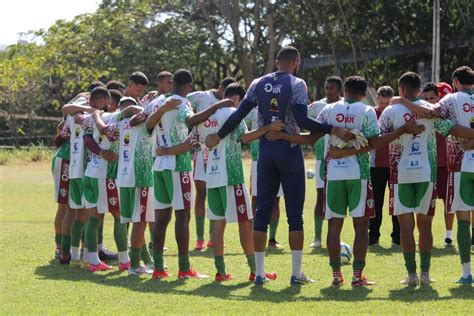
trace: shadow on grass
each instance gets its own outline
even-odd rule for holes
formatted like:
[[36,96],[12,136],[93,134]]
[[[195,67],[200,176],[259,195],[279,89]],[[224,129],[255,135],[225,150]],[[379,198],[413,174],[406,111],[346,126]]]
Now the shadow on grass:
[[[397,301],[412,302],[421,301],[440,300],[438,291],[431,286],[425,286],[411,287],[407,286],[399,289],[391,290],[389,292],[389,299],[393,301]],[[445,297],[441,299],[451,299]]]
[[[368,251],[369,253],[373,253],[377,256],[390,256],[394,254],[398,254],[402,255],[402,250],[401,246],[392,246],[388,248],[385,248],[379,245],[371,245],[373,246],[369,246]],[[432,257],[441,257],[451,255],[456,255],[459,253],[458,252],[455,247],[443,247],[441,248],[433,247],[432,252]],[[418,247],[417,245],[417,249],[418,251]]]

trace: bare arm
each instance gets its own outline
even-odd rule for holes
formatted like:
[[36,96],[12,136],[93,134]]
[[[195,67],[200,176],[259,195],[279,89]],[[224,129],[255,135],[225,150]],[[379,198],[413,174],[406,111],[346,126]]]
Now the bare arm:
[[249,132],[247,132],[241,135],[240,139],[242,143],[246,144],[250,142],[258,139],[263,136],[267,133],[271,131],[275,131],[278,132],[283,130],[285,126],[284,122],[279,121],[275,121],[260,128]]
[[129,106],[127,107],[121,111],[121,114],[122,118],[127,118],[139,113],[142,111],[142,108],[138,106]]
[[156,152],[157,156],[174,155],[178,155],[186,152],[190,150],[192,146],[192,145],[186,142],[184,142],[180,144],[172,147],[157,147],[157,148]]
[[92,114],[97,128],[99,132],[101,135],[105,135],[106,133],[106,125],[102,119],[100,114],[101,113],[97,111]]
[[73,115],[80,112],[89,112],[91,113],[96,110],[95,109],[89,106],[73,104],[67,104],[63,106],[61,110],[63,116],[72,115]]
[[459,125],[455,124],[449,131],[449,134],[456,137],[462,138],[466,138],[470,139],[474,138],[474,129],[466,127]]
[[418,125],[411,123],[407,123],[399,128],[391,132],[385,133],[381,135],[368,138],[369,144],[372,149],[377,149],[385,146],[399,137],[404,134],[414,134],[414,135],[422,133],[426,128],[422,125]]
[[393,97],[390,102],[390,104],[396,104],[400,103],[406,107],[411,111],[419,116],[424,118],[431,119],[438,117],[439,117],[439,113],[436,110],[425,107],[412,102],[407,99],[403,97]]
[[370,146],[365,146],[367,147],[361,147],[360,149],[352,148],[340,149],[336,148],[332,148],[328,150],[327,154],[330,159],[338,159],[346,157],[364,153],[365,153],[370,151],[374,149]]
[[234,103],[229,99],[224,99],[214,104],[205,110],[195,114],[186,119],[186,125],[191,126],[195,126],[205,121],[219,109],[225,107],[229,107],[234,106]]
[[153,130],[153,129],[160,121],[163,115],[167,112],[173,110],[182,103],[181,102],[180,100],[170,100],[165,103],[165,104],[149,115],[146,121],[146,128],[149,130]]

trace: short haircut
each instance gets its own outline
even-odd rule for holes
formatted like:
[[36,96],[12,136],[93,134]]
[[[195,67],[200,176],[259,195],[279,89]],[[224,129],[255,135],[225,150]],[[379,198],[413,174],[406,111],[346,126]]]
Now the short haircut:
[[94,88],[91,92],[90,97],[90,101],[94,101],[105,98],[110,98],[111,96],[109,92],[106,87],[102,87],[101,86]]
[[359,76],[351,76],[347,78],[346,79],[344,85],[344,90],[348,92],[350,95],[355,96],[362,96],[366,94],[367,86],[367,81],[363,78]]
[[338,89],[342,89],[343,84],[342,79],[338,76],[331,76],[327,78],[326,81],[327,82],[331,83],[335,83],[338,87]]
[[242,101],[246,93],[245,89],[238,83],[236,82],[229,84],[225,90],[224,95],[225,98],[229,98],[238,95]]
[[171,72],[167,71],[162,71],[157,75],[156,80],[156,81],[160,81],[167,78],[173,78],[173,74]]
[[87,89],[88,92],[92,92],[96,87],[101,87],[106,88],[106,86],[100,81],[95,81],[89,85]]
[[279,60],[292,61],[300,57],[300,55],[298,49],[292,46],[284,46],[278,51],[277,55],[276,60]]
[[220,83],[220,87],[223,87],[225,89],[231,84],[236,82],[236,79],[232,77],[227,77],[223,79]]
[[454,71],[452,75],[452,79],[457,79],[461,85],[473,85],[474,83],[474,73],[472,69],[470,67],[466,66],[461,66]]
[[131,81],[136,84],[147,86],[149,83],[148,79],[145,74],[139,71],[134,71],[129,77],[129,81]]
[[399,78],[398,82],[398,86],[403,86],[403,87],[413,91],[420,88],[421,86],[421,79],[419,75],[417,73],[413,72],[406,72]]
[[120,99],[119,106],[120,107],[124,107],[132,105],[138,105],[136,100],[130,97],[123,97]]
[[378,88],[377,93],[378,96],[386,98],[388,97],[391,98],[394,96],[394,92],[392,88],[390,86],[386,85],[387,86],[382,86]]
[[125,85],[121,82],[116,80],[110,80],[106,85],[107,89],[110,90],[115,90],[126,89]]
[[110,89],[108,90],[111,96],[111,98],[114,102],[118,104],[119,103],[122,96],[121,92],[118,90],[112,89]]
[[189,70],[185,69],[177,69],[173,75],[173,82],[176,87],[180,87],[185,85],[190,84],[193,82],[193,78],[191,73]]
[[424,86],[422,90],[422,92],[427,92],[432,91],[437,96],[439,95],[439,91],[437,85],[435,83],[431,82],[427,82]]

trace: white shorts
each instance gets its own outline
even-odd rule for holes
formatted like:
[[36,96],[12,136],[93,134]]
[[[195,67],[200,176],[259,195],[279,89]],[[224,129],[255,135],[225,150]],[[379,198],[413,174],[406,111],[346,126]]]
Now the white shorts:
[[474,174],[467,172],[452,172],[448,172],[447,205],[447,211],[450,213],[454,213],[457,211],[470,211],[474,210],[474,188],[474,181],[471,179],[474,179]]
[[233,223],[247,221],[253,219],[252,209],[249,195],[246,188],[245,184],[238,185],[234,185],[216,188],[207,189],[208,203],[209,207],[207,213],[209,220],[221,220],[225,219],[227,223]]
[[[257,161],[252,161],[251,166],[251,195],[256,197],[257,195]],[[283,192],[281,184],[278,192],[277,197],[281,197],[283,196]]]
[[389,212],[395,216],[410,213],[433,216],[434,214],[436,202],[436,197],[435,182],[424,182],[422,183],[414,183],[394,184],[390,185],[390,193],[389,204],[393,209]]
[[206,181],[206,173],[203,156],[202,150],[200,150],[196,152],[196,156],[194,161],[194,165],[193,176],[194,180],[202,181]]
[[154,186],[153,189],[153,206],[155,210],[172,208],[175,210],[181,210],[194,207],[194,203],[192,183],[193,179],[192,172],[181,172],[169,170],[165,170],[161,171],[153,171]]
[[93,208],[97,208],[97,212],[100,214],[104,214],[108,212],[120,212],[119,201],[119,194],[115,179],[101,179],[86,177],[84,177],[83,182],[83,191],[85,203],[85,207],[89,209]]
[[54,157],[52,164],[52,170],[54,185],[54,198],[56,203],[63,204],[69,204],[69,161],[58,157]]
[[121,223],[133,223],[150,222],[154,222],[155,219],[154,212],[152,205],[152,193],[153,188],[144,187],[142,188],[126,188],[122,187],[119,188],[120,196],[120,219]]
[[324,188],[325,183],[324,176],[324,161],[318,160],[316,160],[315,173],[315,175],[316,189],[320,189]]

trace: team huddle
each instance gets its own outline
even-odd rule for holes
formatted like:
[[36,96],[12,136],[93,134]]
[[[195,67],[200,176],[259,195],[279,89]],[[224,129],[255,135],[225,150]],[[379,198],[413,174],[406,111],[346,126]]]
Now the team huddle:
[[[52,167],[56,200],[58,207],[55,220],[56,242],[56,257],[61,264],[81,266],[92,272],[115,269],[106,260],[117,259],[119,271],[127,271],[129,275],[150,274],[154,280],[172,276],[164,260],[166,232],[173,213],[175,217],[174,232],[178,250],[178,278],[209,278],[191,267],[189,252],[191,210],[195,211],[196,237],[195,250],[213,249],[217,283],[233,279],[225,266],[224,236],[227,223],[237,223],[241,247],[248,263],[249,278],[257,287],[277,278],[277,273],[265,271],[265,247],[282,248],[275,238],[280,215],[279,198],[284,197],[289,233],[292,267],[290,285],[300,285],[315,282],[302,271],[303,243],[303,212],[305,197],[305,166],[301,145],[313,145],[316,157],[316,204],[314,210],[314,238],[310,248],[321,248],[323,220],[327,221],[327,245],[334,286],[343,286],[340,237],[345,217],[352,217],[354,230],[352,286],[366,286],[376,284],[364,275],[368,245],[378,244],[385,188],[389,184],[389,207],[393,222],[392,243],[401,246],[407,272],[402,284],[413,286],[430,284],[431,253],[433,245],[432,223],[436,197],[444,198],[446,211],[446,245],[451,246],[453,221],[457,217],[457,240],[463,273],[457,283],[472,284],[471,263],[471,220],[474,208],[474,71],[465,65],[453,71],[452,81],[457,92],[440,90],[446,95],[441,98],[437,86],[429,82],[422,90],[420,76],[412,72],[403,73],[398,82],[398,98],[387,85],[378,89],[375,109],[361,101],[366,97],[367,81],[360,76],[349,76],[344,82],[334,75],[326,80],[324,99],[310,103],[306,83],[293,75],[299,70],[300,58],[297,48],[286,46],[278,52],[275,64],[278,70],[254,80],[246,91],[234,78],[224,78],[217,89],[193,92],[193,76],[187,69],[158,73],[155,90],[144,95],[150,81],[140,72],[131,73],[127,86],[118,81],[94,82],[82,93],[62,107],[63,121],[59,124],[55,144],[57,148]],[[114,216],[114,238],[118,254],[111,253],[103,244],[103,223],[105,212]],[[246,187],[242,159],[242,144],[249,144],[252,159],[250,186]],[[419,229],[420,274],[417,273],[415,227]],[[445,165],[440,167],[439,144],[446,136]],[[209,219],[209,240],[205,242],[205,217]],[[147,227],[151,239],[146,243]]]

